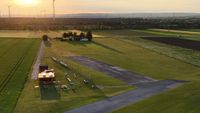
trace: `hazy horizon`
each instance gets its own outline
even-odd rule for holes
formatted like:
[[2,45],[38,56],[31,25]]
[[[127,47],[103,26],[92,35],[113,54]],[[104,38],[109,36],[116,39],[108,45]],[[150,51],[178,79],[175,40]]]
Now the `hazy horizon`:
[[[177,1],[171,0],[125,0],[127,1],[121,0],[100,0],[102,1],[94,0],[56,0],[56,13],[59,14],[72,14],[93,13],[144,13],[200,13],[200,6],[199,8],[200,1],[196,0],[175,0]],[[1,0],[0,3],[0,9],[1,15],[5,15],[4,16],[8,15],[8,7],[10,4],[11,8],[11,14],[14,15],[37,15],[52,14],[52,0]]]

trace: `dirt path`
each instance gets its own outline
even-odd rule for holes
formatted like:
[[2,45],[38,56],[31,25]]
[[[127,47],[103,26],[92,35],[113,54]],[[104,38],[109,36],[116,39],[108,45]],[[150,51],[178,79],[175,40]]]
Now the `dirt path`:
[[112,111],[126,106],[148,98],[155,95],[163,92],[176,87],[178,84],[182,84],[184,82],[178,81],[169,80],[165,80],[163,81],[159,81],[150,83],[137,84],[138,89],[127,92],[120,95],[114,96],[108,99],[107,99],[93,103],[86,105],[76,109],[74,109],[70,111],[64,112],[67,113],[108,113]]
[[40,46],[37,58],[33,68],[32,76],[31,79],[36,80],[39,72],[39,67],[41,64],[43,52],[44,45],[43,41]]
[[79,62],[79,63],[84,65],[95,70],[102,72],[108,75],[118,79],[125,82],[126,83],[130,85],[141,83],[147,82],[151,82],[156,81],[151,78],[141,75],[137,73],[131,72],[118,67],[103,63],[98,61],[94,59],[89,58],[81,56],[72,56],[68,58],[72,59],[74,61]]

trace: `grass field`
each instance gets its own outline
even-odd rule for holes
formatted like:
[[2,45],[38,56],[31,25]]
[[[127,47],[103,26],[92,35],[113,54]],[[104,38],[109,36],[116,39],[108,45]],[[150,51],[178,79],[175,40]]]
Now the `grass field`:
[[[189,73],[198,72],[197,68],[196,67],[175,59],[174,58],[170,58],[160,54],[138,46],[137,44],[134,44],[132,40],[120,41],[125,39],[123,39],[119,40],[114,38],[97,38],[96,37],[95,42],[91,43],[83,42],[78,43],[76,42],[69,42],[67,43],[58,41],[53,44],[60,50],[64,50],[63,51],[67,49],[70,53],[91,57],[99,60],[103,62],[105,62],[127,69],[131,71],[135,71],[140,73],[146,75],[159,79],[176,78],[181,78],[183,79],[188,76],[183,73]],[[182,70],[178,73],[177,70]],[[151,71],[153,70],[158,70],[156,71]],[[149,62],[149,61],[153,61],[154,62]],[[185,76],[185,77],[181,77],[181,76]],[[119,45],[121,46],[116,46]],[[161,65],[164,64],[166,65]]]
[[[169,91],[163,94],[158,95],[151,98],[126,107],[119,110],[113,111],[113,113],[163,113],[161,112],[168,113],[197,113],[199,112],[199,108],[200,102],[199,104],[200,98],[199,94],[200,92],[199,88],[200,86],[200,70],[199,66],[200,62],[200,52],[182,48],[174,46],[170,46],[165,44],[156,43],[151,41],[146,41],[133,36],[132,36],[124,38],[120,38],[120,40],[127,43],[127,44],[134,45],[144,48],[152,52],[156,52],[157,54],[156,56],[149,55],[148,56],[146,51],[142,56],[144,55],[148,57],[152,57],[156,59],[154,60],[145,61],[147,65],[149,61],[152,65],[144,68],[143,65],[138,65],[137,68],[143,69],[142,72],[146,72],[143,70],[148,70],[149,67],[152,70],[145,73],[147,75],[153,75],[154,78],[168,79],[172,79],[187,80],[191,82],[174,90]],[[174,59],[174,61],[170,62],[171,61],[163,62],[167,59]],[[168,56],[170,57],[158,57],[161,55],[157,55],[159,54]],[[155,62],[161,60],[159,64],[155,64]],[[168,71],[163,70],[162,68],[169,69]],[[158,67],[153,69],[154,65],[156,67]],[[162,72],[158,74],[155,73],[158,72]],[[176,74],[172,75],[175,71]],[[102,34],[106,34],[105,31]],[[138,61],[141,62],[145,60],[143,60]],[[171,66],[174,69],[170,69]],[[139,53],[135,53],[135,55],[138,54]],[[101,34],[99,31],[98,34]],[[177,67],[182,67],[180,68]],[[188,71],[186,72],[183,71]]]
[[[191,82],[175,89],[151,98],[115,111],[113,112],[120,113],[159,113],[163,112],[163,109],[167,109],[165,113],[197,113],[200,100],[200,96],[198,95],[200,92],[199,88],[200,86],[200,52],[182,48],[145,40],[138,38],[144,36],[167,36],[160,33],[162,31],[155,31],[159,34],[150,33],[145,30],[110,30],[106,31],[94,31],[96,37],[93,42],[64,42],[52,40],[52,48],[46,47],[43,59],[43,64],[48,64],[50,67],[55,69],[57,78],[63,84],[70,85],[65,79],[65,74],[68,73],[70,78],[76,83],[75,92],[71,90],[67,91],[63,91],[55,88],[50,88],[47,90],[41,88],[38,92],[33,88],[38,82],[28,79],[14,111],[16,113],[52,113],[65,111],[111,96],[133,89],[134,88],[125,84],[118,80],[100,73],[74,62],[67,58],[68,56],[77,55],[88,56],[86,57],[94,58],[100,61],[148,76],[158,79],[171,79],[186,80]],[[97,86],[111,86],[111,88],[102,88],[94,89],[82,83],[85,76],[89,77]],[[70,65],[70,69],[66,69],[51,60],[50,56],[55,56]],[[53,37],[57,35],[61,32],[51,32]],[[78,79],[73,77],[74,73],[77,75]],[[112,86],[121,86],[114,88]],[[56,93],[51,94],[52,91]]]
[[[65,74],[68,73],[68,77],[77,85],[74,86],[75,90],[74,91],[70,90],[65,91],[63,90],[53,88],[53,89],[47,88],[49,89],[40,89],[37,95],[35,92],[34,87],[36,84],[37,86],[37,81],[31,80],[27,81],[26,87],[25,88],[14,111],[16,113],[48,113],[63,112],[67,110],[71,109],[102,99],[133,89],[133,87],[129,86],[122,82],[118,80],[95,71],[87,68],[81,65],[71,61],[62,56],[62,52],[58,52],[61,50],[56,50],[56,53],[53,46],[52,48],[45,47],[44,52],[42,63],[45,64],[49,65],[51,69],[52,68],[55,69],[56,75],[56,80],[62,81],[61,82],[61,84],[70,86],[69,85],[69,84],[65,78]],[[51,56],[53,56],[63,60],[64,61],[70,66],[70,69],[67,69],[52,61]],[[102,87],[103,86],[104,87],[109,86],[106,88],[99,88],[95,89],[91,88],[91,85],[86,85],[82,82],[85,78],[85,75],[88,79],[89,77],[95,85]],[[77,78],[74,78],[74,74],[76,74]],[[33,109],[36,108],[38,109]]]
[[[123,32],[123,31],[100,31],[96,34],[104,36],[104,38],[95,38],[95,41],[92,43],[88,43],[80,42],[82,43],[72,42],[68,43],[62,42],[55,42],[54,44],[59,50],[68,51],[68,55],[72,54],[72,55],[76,54],[91,57],[102,61],[111,64],[133,71],[152,77],[158,79],[171,79],[186,80],[191,82],[179,88],[167,92],[158,96],[153,97],[150,99],[143,101],[138,104],[130,106],[115,112],[125,113],[123,112],[132,113],[135,111],[137,113],[159,113],[163,111],[167,107],[166,113],[171,113],[172,111],[176,111],[176,113],[189,112],[194,113],[198,112],[199,101],[200,97],[198,95],[200,91],[198,87],[200,86],[200,70],[199,66],[200,54],[199,52],[174,46],[171,46],[164,44],[157,43],[149,41],[145,41],[137,38],[139,36],[146,36],[149,34],[139,34],[138,32],[130,31]],[[134,39],[134,34],[138,33],[137,34]],[[164,104],[160,104],[160,102],[164,102]],[[131,109],[134,107],[136,109]],[[170,98],[173,97],[173,99]]]
[[24,39],[0,39],[0,74],[0,107],[0,112],[3,113],[8,113],[12,112],[16,104],[21,91],[27,78],[33,62],[35,58],[39,44],[40,44],[40,40],[34,39],[28,39],[30,40]]
[[[113,34],[117,34],[113,36],[114,37],[122,41],[130,44],[134,44],[140,47],[147,49],[151,51],[157,52],[157,53],[165,55],[187,63],[195,65],[200,66],[200,59],[199,61],[200,56],[200,52],[193,51],[189,49],[185,49],[180,47],[164,44],[159,43],[152,41],[148,41],[140,38],[138,37],[148,36],[152,36],[152,34],[145,33],[139,32],[135,30],[126,30],[126,32],[123,31],[125,30],[114,30],[116,31],[109,30],[109,31],[102,32],[104,31],[100,31],[94,32],[100,35],[104,35],[106,37],[112,37],[112,35]],[[153,36],[157,36],[159,35],[155,35]],[[124,34],[124,38],[123,36]],[[161,34],[160,36],[162,36]],[[121,40],[122,39],[124,40]]]

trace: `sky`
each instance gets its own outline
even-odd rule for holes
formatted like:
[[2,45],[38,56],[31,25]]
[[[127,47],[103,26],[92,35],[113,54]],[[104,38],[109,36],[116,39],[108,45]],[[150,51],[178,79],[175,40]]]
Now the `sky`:
[[[161,12],[191,12],[200,13],[200,0],[56,0],[56,10],[57,14],[86,13],[136,13]],[[11,11],[12,15],[36,15],[34,14],[40,15],[51,14],[52,10],[52,0],[0,0],[0,14],[3,15],[8,15],[8,5],[12,6],[11,7]]]

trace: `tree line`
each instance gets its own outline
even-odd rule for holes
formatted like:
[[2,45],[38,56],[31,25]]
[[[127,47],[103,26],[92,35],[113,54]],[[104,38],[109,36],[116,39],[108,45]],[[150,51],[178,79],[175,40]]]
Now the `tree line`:
[[[58,39],[62,41],[68,41],[66,40],[73,41],[92,41],[93,37],[93,35],[92,31],[87,31],[86,33],[82,32],[79,34],[76,32],[64,32],[62,35],[62,37],[50,37],[53,38]],[[46,34],[45,33],[42,37],[42,39],[45,43],[46,42],[51,38]]]
[[88,41],[92,41],[93,37],[93,35],[91,31],[89,31],[85,33],[83,32],[82,32],[79,34],[76,33],[78,32],[69,32],[65,33],[67,32],[63,33],[61,40],[64,41],[66,39],[71,41],[75,40],[76,41],[80,41],[84,39],[87,39]]
[[158,28],[163,28],[168,29],[166,28],[175,29],[186,29],[190,28],[195,29],[200,28],[200,18],[99,18],[101,19],[93,18],[57,18],[55,21],[50,18],[0,18],[0,29],[7,30],[61,30],[72,29],[89,30],[93,30],[118,29],[133,29]]

